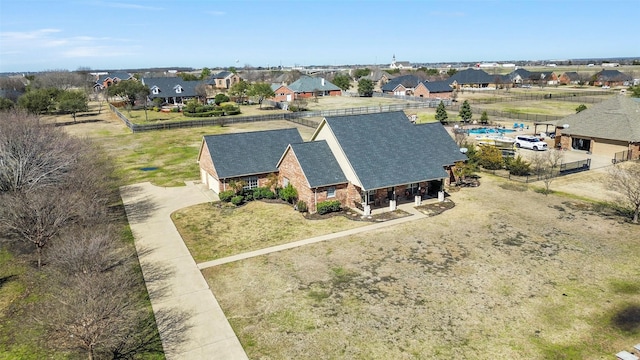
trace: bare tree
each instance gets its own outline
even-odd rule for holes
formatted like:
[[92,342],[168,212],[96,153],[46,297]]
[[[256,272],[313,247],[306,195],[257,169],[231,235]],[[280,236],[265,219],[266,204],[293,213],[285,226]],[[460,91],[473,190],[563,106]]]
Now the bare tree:
[[545,196],[551,192],[550,187],[553,180],[557,177],[560,166],[564,157],[564,153],[560,150],[554,150],[556,149],[547,151],[534,153],[530,160],[532,169],[535,175],[544,182],[545,187],[544,192]]
[[634,162],[615,164],[610,168],[608,178],[610,187],[620,194],[621,203],[630,206],[633,210],[632,222],[637,224],[639,222],[640,204],[640,163]]
[[68,175],[76,160],[76,156],[80,150],[78,142],[71,138],[59,129],[41,125],[37,117],[22,111],[12,111],[0,114],[0,192],[7,191],[24,191],[40,187],[44,187],[59,183]]
[[34,190],[26,192],[13,192],[0,195],[0,201],[3,205],[0,209],[0,228],[5,234],[18,240],[31,243],[35,246],[38,269],[42,264],[42,250],[50,241],[58,236],[63,228],[73,221],[76,213],[73,209],[76,205],[75,196],[66,194],[59,190],[54,188],[43,190]]
[[61,90],[68,90],[74,88],[85,88],[87,84],[87,78],[80,73],[74,72],[70,72],[66,70],[50,70],[42,73],[37,74],[33,82],[33,87],[37,89],[46,88],[55,88]]

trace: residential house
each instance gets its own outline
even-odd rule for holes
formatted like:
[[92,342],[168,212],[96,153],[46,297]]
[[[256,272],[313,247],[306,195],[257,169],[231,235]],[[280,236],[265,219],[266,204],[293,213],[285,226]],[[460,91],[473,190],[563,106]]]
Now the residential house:
[[369,75],[362,77],[363,79],[367,79],[372,81],[374,85],[374,91],[379,89],[391,79],[394,77],[387,72],[376,68],[377,69],[373,69]]
[[457,72],[446,81],[456,89],[467,88],[487,88],[498,83],[503,83],[506,81],[503,75],[491,75],[480,69],[469,68],[469,69],[462,70]]
[[418,76],[414,75],[402,75],[394,78],[390,80],[380,88],[383,93],[404,96],[413,96],[416,87],[420,84],[422,80]]
[[414,96],[419,97],[427,98],[448,99],[452,97],[453,89],[448,81],[437,81],[431,82],[425,81],[419,83],[416,87],[414,92]]
[[201,81],[185,81],[178,77],[157,77],[155,78],[142,78],[141,82],[149,87],[150,91],[148,98],[152,100],[157,98],[161,98],[163,103],[175,105],[183,105],[189,100],[196,98],[202,99],[207,96],[204,92],[204,86],[201,90],[197,87],[205,83]]
[[517,85],[521,85],[525,84],[530,85],[554,85],[558,84],[558,76],[553,72],[532,72],[522,68],[519,68],[506,75],[506,78],[508,78],[510,83]]
[[582,77],[576,72],[563,72],[565,73],[561,74],[558,80],[559,83],[565,85],[579,85],[582,81]]
[[299,98],[309,98],[317,96],[341,96],[342,90],[337,86],[323,78],[319,77],[302,76],[294,82],[288,85],[282,85],[274,90],[275,96],[273,101],[280,102],[289,102]]
[[207,82],[210,88],[220,90],[228,90],[232,86],[242,80],[240,76],[231,72],[227,71],[222,71],[218,73],[210,76]]
[[417,197],[438,196],[446,185],[454,179],[452,170],[456,162],[467,160],[441,123],[412,124],[403,111],[345,116],[327,117],[322,120],[309,142],[303,142],[296,129],[289,129],[204,136],[198,158],[202,182],[217,193],[231,188],[231,182],[243,180],[245,189],[265,186],[276,173],[280,187],[291,184],[297,190],[299,199],[305,202],[311,212],[315,212],[319,202],[326,200],[338,200],[343,206],[362,209],[366,215],[373,208],[386,206],[400,199],[412,201]]
[[413,201],[415,196],[436,196],[453,178],[452,168],[457,161],[466,161],[466,156],[462,154],[450,135],[440,123],[412,124],[403,111],[383,113],[329,117],[324,118],[316,130],[309,143],[289,147],[278,164],[279,171],[278,176],[282,184],[290,183],[297,189],[299,197],[306,202],[311,212],[315,211],[317,204],[324,199],[338,199],[343,206],[359,208],[367,214],[372,207],[382,207],[399,198]]
[[289,144],[303,143],[297,128],[286,129],[204,136],[201,145],[198,157],[198,162],[200,167],[201,181],[216,193],[231,189],[231,182],[243,181],[246,189],[265,186],[269,181],[269,176],[278,172],[277,164],[283,153]]
[[632,98],[622,95],[618,95],[610,99],[594,105],[576,114],[573,114],[555,122],[556,130],[556,146],[566,150],[580,150],[599,155],[605,155],[614,158],[616,153],[626,153],[625,159],[640,159],[640,99]]
[[123,72],[119,72],[117,73],[107,74],[99,76],[96,81],[94,85],[94,90],[100,90],[104,89],[121,81],[135,79],[132,74],[127,73]]
[[617,70],[604,70],[603,70],[595,74],[593,78],[593,85],[598,86],[627,86],[634,81],[632,77]]

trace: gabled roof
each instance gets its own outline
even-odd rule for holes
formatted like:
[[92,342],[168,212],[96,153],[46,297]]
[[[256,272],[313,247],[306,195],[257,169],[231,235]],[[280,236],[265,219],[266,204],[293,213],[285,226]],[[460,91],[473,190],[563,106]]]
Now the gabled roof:
[[112,79],[127,80],[132,78],[133,77],[131,74],[124,72],[116,72],[110,74],[104,75],[100,77],[99,76],[98,82],[102,83],[108,79]]
[[228,71],[222,71],[218,73],[210,76],[210,79],[224,79],[233,75],[233,73]]
[[631,81],[632,77],[617,70],[603,70],[595,74],[596,78],[601,81]]
[[296,93],[322,91],[340,91],[341,89],[337,86],[323,78],[319,78],[307,76],[303,76],[297,80],[289,85],[287,87]]
[[452,92],[453,90],[448,81],[437,81],[431,82],[425,81],[421,83],[428,89],[430,93],[441,93]]
[[[181,97],[192,97],[197,96],[196,91],[196,87],[204,82],[200,81],[185,81],[178,77],[157,77],[155,78],[145,78],[141,79],[141,82],[153,90],[156,86],[159,92],[158,94],[150,93],[148,98],[180,96]],[[181,88],[181,93],[176,91]]]
[[576,81],[580,80],[580,75],[576,72],[565,72],[564,75],[565,76],[571,81]]
[[404,113],[400,111],[383,113],[330,117],[326,117],[321,123],[314,137],[318,134],[321,126],[329,126],[332,133],[362,186],[365,191],[424,181],[446,178],[449,177],[443,167],[466,159],[465,155],[460,153],[456,144],[440,123],[434,123],[422,125],[413,125]]
[[487,84],[494,83],[495,76],[489,74],[482,70],[478,69],[466,69],[458,72],[446,80],[450,85],[454,81],[461,85],[468,84]]
[[568,123],[569,128],[563,129],[562,134],[617,140],[632,142],[640,142],[640,102],[634,100],[623,95],[619,95],[604,101],[576,114],[570,115],[556,122],[557,127]]
[[364,79],[368,79],[373,81],[376,82],[381,80],[384,74],[388,74],[386,75],[389,76],[389,74],[379,69],[373,69],[369,75],[363,77]]
[[520,76],[521,79],[529,79],[531,72],[523,68],[518,68],[520,69],[517,69],[508,74],[508,75],[510,79],[514,79],[518,76]]
[[405,76],[400,76],[392,79],[380,88],[383,91],[394,91],[398,86],[402,85],[403,87],[412,89],[416,87],[421,81],[419,77],[415,75],[403,75]]
[[340,167],[336,159],[330,149],[326,141],[322,140],[303,143],[290,144],[288,151],[293,151],[307,180],[309,187],[314,188],[333,185],[346,183],[348,181]]
[[217,135],[208,135],[203,137],[204,146],[207,146],[219,179],[239,177],[279,171],[276,166],[281,156],[289,144],[303,142],[301,136],[296,128]]

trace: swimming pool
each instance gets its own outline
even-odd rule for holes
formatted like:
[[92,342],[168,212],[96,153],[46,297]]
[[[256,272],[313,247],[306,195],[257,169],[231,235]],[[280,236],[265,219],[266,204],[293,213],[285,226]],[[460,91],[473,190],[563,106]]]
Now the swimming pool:
[[473,135],[482,134],[501,134],[514,132],[516,130],[510,129],[490,128],[484,127],[479,128],[469,129],[468,132],[470,134],[475,134]]

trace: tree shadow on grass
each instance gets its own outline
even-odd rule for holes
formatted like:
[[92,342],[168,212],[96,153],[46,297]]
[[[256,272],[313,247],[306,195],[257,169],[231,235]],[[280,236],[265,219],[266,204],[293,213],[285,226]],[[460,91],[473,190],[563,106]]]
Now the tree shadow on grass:
[[633,333],[640,332],[640,305],[632,304],[633,305],[628,305],[617,311],[614,315],[612,319],[612,325],[616,328],[624,331]]

